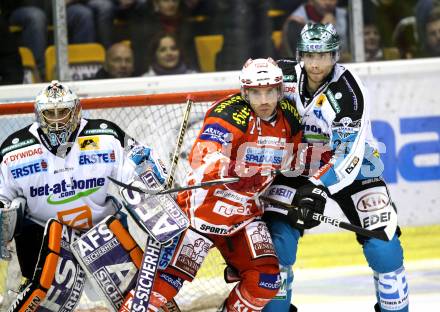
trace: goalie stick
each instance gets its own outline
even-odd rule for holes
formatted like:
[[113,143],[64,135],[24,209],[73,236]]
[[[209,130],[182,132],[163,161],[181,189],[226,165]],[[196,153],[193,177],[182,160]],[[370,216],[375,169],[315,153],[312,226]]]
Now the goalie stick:
[[[339,219],[334,218],[321,214],[314,212],[312,218],[317,221],[318,221],[335,226],[335,227],[344,229],[358,234],[367,237],[372,238],[376,238],[385,241],[389,241],[389,240],[385,232],[381,231],[376,231],[368,230],[359,226],[351,224],[343,221]],[[274,199],[265,197],[261,197],[263,200],[273,204],[292,209],[298,209],[297,207],[283,203]]]
[[[147,240],[137,280],[133,297],[132,306],[131,310],[140,311],[139,308],[144,307],[148,310],[151,293],[154,283],[159,262],[159,256],[162,250],[162,246],[158,241],[154,241],[150,236]],[[170,172],[164,188],[168,189],[172,188],[174,180],[174,176],[177,166],[184,137],[187,129],[189,117],[192,105],[194,101],[191,95],[187,96],[186,108],[181,125],[170,168]],[[148,283],[149,287],[145,287],[145,283],[142,283],[146,276],[151,276],[151,281]],[[169,305],[175,305],[177,310],[179,309],[173,300]],[[111,179],[115,184],[121,185],[115,182],[115,180]],[[150,253],[154,254],[154,258]]]

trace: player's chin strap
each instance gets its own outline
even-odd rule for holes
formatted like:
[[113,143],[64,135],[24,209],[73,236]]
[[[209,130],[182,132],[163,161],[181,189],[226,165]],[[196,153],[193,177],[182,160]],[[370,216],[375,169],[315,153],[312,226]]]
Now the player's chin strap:
[[[323,215],[315,212],[313,215],[313,219],[320,222],[329,224],[339,228],[345,229],[356,233],[363,236],[371,238],[376,238],[385,241],[390,241],[391,238],[388,237],[387,233],[381,230],[369,230],[343,221],[339,219],[328,217],[330,216]],[[292,205],[287,204],[269,197],[262,197],[263,200],[271,204],[288,209],[299,209]],[[285,214],[287,216],[287,210]]]
[[8,246],[9,242],[13,239],[14,235],[20,231],[22,220],[24,213],[26,205],[26,199],[22,197],[18,197],[13,199],[9,205],[5,205],[4,203],[0,201],[0,258],[4,260],[11,260],[11,255]]

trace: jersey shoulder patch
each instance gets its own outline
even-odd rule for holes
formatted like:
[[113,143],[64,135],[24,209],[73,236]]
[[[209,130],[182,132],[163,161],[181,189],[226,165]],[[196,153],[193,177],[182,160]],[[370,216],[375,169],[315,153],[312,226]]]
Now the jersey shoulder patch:
[[300,131],[301,127],[301,117],[299,113],[296,108],[295,104],[291,101],[287,99],[284,99],[279,102],[279,105],[284,115],[289,123],[293,135]]
[[30,125],[17,131],[8,136],[5,140],[0,147],[0,162],[6,154],[12,151],[28,146],[35,144],[40,144],[39,140],[29,131]]
[[361,118],[364,110],[364,96],[358,83],[349,70],[345,70],[341,75],[337,81],[330,83],[326,91],[324,92],[329,102],[336,114],[342,117],[345,116],[350,116],[354,120]]
[[107,120],[101,119],[86,119],[87,123],[78,136],[80,137],[96,135],[110,135],[114,137],[120,141],[122,146],[124,146],[125,133],[119,126],[112,122]]
[[214,104],[214,106],[210,108],[207,117],[215,117],[220,118],[224,120],[235,127],[239,129],[243,132],[246,132],[251,114],[251,109],[247,102],[242,98],[240,94],[236,94],[218,102]]

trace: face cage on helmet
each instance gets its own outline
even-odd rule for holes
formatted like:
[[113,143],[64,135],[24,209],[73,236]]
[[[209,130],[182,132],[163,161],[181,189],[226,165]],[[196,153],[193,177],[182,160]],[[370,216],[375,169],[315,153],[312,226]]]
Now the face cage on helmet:
[[252,86],[242,86],[240,92],[241,90],[241,95],[244,100],[248,103],[250,104],[248,95],[246,91],[247,90],[253,88],[258,88],[277,87],[278,89],[278,95],[277,102],[281,101],[284,95],[283,93],[284,91],[283,86],[283,82],[281,81],[280,83],[268,85]]
[[[50,142],[51,146],[58,146],[67,142],[69,138],[72,133],[76,128],[79,122],[79,115],[80,111],[79,104],[75,104],[73,108],[58,108],[54,108],[56,117],[52,119],[47,118],[44,113],[48,110],[41,111],[37,113],[38,117],[37,120],[39,123],[41,128],[48,138]],[[62,110],[67,109],[68,113],[63,117],[57,118],[57,110]],[[66,119],[66,122],[62,123],[61,121]]]

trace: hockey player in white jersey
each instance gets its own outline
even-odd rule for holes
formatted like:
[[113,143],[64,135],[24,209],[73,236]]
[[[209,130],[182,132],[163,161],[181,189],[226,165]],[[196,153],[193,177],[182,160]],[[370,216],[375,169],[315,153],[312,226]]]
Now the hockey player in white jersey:
[[[313,167],[314,151],[319,144],[329,148],[318,157],[317,168],[306,168],[305,176],[296,178],[279,177],[271,186],[267,193],[269,197],[302,207],[308,207],[310,211],[323,212],[326,200],[324,189],[328,190],[329,196],[337,202],[350,222],[370,230],[384,231],[389,239],[387,242],[373,238],[366,238],[358,235],[357,239],[362,246],[365,257],[373,272],[377,301],[374,307],[375,311],[408,311],[408,288],[403,261],[403,251],[399,240],[400,230],[397,224],[397,211],[391,199],[386,185],[382,178],[383,165],[372,135],[369,111],[371,105],[365,88],[357,76],[342,65],[338,64],[340,40],[332,24],[308,24],[302,29],[297,49],[297,61],[282,60],[278,62],[283,71],[286,96],[294,101],[302,119],[304,142],[310,144],[309,153],[305,156],[309,167]],[[297,245],[302,231],[316,226],[320,223],[311,218],[312,213],[292,216],[290,224],[286,221],[285,214],[277,215],[280,207],[269,206],[265,217],[269,227],[280,263],[281,274],[287,279],[287,287],[277,300],[272,300],[263,311],[296,311],[296,307],[290,306],[293,280],[292,265],[296,262]],[[302,196],[309,200],[298,203],[297,198]]]
[[[159,181],[163,183],[165,179],[165,170],[150,148],[143,146],[127,135],[114,123],[101,119],[94,120],[81,118],[81,105],[78,96],[64,84],[54,81],[37,95],[35,103],[36,122],[10,135],[0,147],[0,209],[8,218],[0,218],[3,222],[0,241],[4,244],[14,236],[20,268],[23,276],[29,280],[33,278],[40,251],[51,247],[42,246],[46,222],[51,218],[56,218],[63,228],[63,236],[75,234],[69,229],[85,230],[89,229],[109,215],[114,215],[120,207],[115,199],[109,195],[109,176],[126,183],[133,176],[141,163],[144,169],[146,163]],[[24,198],[27,204],[11,212],[10,205],[17,198]],[[49,285],[41,277],[39,288],[46,292]],[[37,301],[42,299],[42,292],[37,293],[33,300]],[[75,284],[85,277],[81,274],[76,276]],[[43,272],[35,272],[44,275],[48,269],[44,267]],[[62,311],[70,311],[77,301],[69,308]],[[55,309],[42,309],[41,311],[51,311]],[[56,255],[60,254],[59,246]],[[67,250],[68,257],[72,257]],[[57,267],[58,271],[64,268]]]

